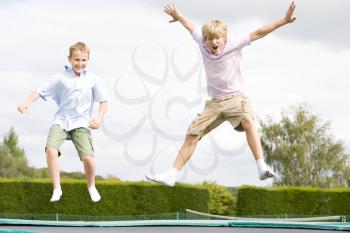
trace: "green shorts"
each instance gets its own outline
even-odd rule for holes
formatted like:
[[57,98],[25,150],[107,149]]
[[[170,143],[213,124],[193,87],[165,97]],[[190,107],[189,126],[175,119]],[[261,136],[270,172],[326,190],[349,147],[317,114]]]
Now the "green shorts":
[[58,155],[60,156],[61,155],[60,148],[65,140],[68,139],[72,140],[73,143],[76,149],[81,160],[82,160],[82,156],[91,155],[89,156],[94,156],[94,151],[92,139],[91,132],[89,129],[81,127],[70,131],[63,130],[59,125],[55,124],[50,128],[45,149],[49,148],[53,148],[58,150]]

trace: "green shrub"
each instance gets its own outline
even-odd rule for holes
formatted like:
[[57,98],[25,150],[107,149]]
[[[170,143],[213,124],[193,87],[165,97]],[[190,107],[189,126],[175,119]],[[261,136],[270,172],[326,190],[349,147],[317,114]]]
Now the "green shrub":
[[291,216],[296,215],[345,215],[350,213],[350,205],[346,204],[350,202],[350,189],[341,188],[331,189],[326,189],[310,187],[281,187],[261,188],[250,186],[241,186],[238,192],[237,205],[237,215],[243,216],[270,215],[283,215],[287,214]]
[[206,189],[190,185],[184,185],[180,184],[173,188],[147,182],[129,182],[107,181],[98,181],[96,186],[103,198],[97,203],[92,202],[87,191],[86,182],[82,180],[61,180],[63,194],[60,201],[55,203],[49,202],[52,192],[52,183],[48,180],[30,180],[0,179],[0,213],[14,213],[49,214],[88,215],[110,216],[121,215],[140,215],[181,212],[185,212],[185,209],[194,209],[200,211],[207,212],[209,195]]
[[224,215],[233,215],[235,212],[236,200],[233,196],[231,191],[226,187],[219,185],[214,182],[204,182],[200,185],[208,189],[209,193],[209,204],[208,202],[209,213],[213,214]]

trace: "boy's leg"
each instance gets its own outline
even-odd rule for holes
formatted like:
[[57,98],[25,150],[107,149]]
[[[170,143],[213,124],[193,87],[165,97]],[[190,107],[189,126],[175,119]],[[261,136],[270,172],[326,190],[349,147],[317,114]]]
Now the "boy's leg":
[[221,100],[211,100],[206,102],[205,107],[202,113],[197,116],[192,122],[188,129],[186,137],[184,142],[181,148],[178,153],[177,157],[173,164],[173,166],[176,170],[180,171],[187,162],[191,157],[196,147],[198,142],[202,137],[225,121],[224,120],[221,115]]
[[180,171],[187,162],[191,157],[193,153],[200,138],[200,136],[198,135],[186,135],[185,141],[184,142],[180,150],[179,151],[175,161],[174,160],[173,167],[179,171]]
[[172,166],[167,172],[155,175],[149,173],[146,176],[147,179],[156,182],[169,186],[174,186],[178,177],[180,171],[192,155],[198,142],[201,136],[197,135],[186,135],[185,141],[184,142]]
[[228,120],[237,131],[245,131],[246,133],[247,141],[250,148],[256,161],[257,166],[259,174],[259,178],[262,180],[273,177],[274,173],[271,168],[266,165],[263,158],[263,152],[259,135],[255,124],[254,115],[251,105],[250,99],[242,93],[241,94],[234,96],[223,103],[225,110],[223,113],[224,117]]
[[220,106],[221,101],[212,100],[206,102],[205,107],[202,113],[197,116],[192,122],[188,129],[186,137],[184,142],[181,148],[178,153],[176,158],[171,168],[167,172],[160,174],[154,175],[149,173],[146,176],[147,179],[164,184],[170,186],[174,186],[180,171],[187,162],[191,157],[195,149],[198,142],[204,135],[208,133],[222,123],[225,120],[221,117]]
[[59,149],[65,140],[67,136],[68,133],[64,130],[58,125],[52,125],[49,131],[49,132],[45,149],[48,167],[49,174],[52,181],[53,185],[54,188],[52,198],[49,200],[52,202],[58,201],[60,198],[62,194],[60,182],[60,172],[59,167],[58,158],[60,155]]
[[245,116],[241,121],[241,123],[244,129],[245,129],[247,141],[250,148],[252,152],[255,159],[256,160],[261,159],[263,156],[263,152],[261,144],[260,137],[257,131],[254,120],[252,118]]
[[96,165],[94,156],[94,152],[91,134],[90,130],[86,128],[78,128],[71,131],[72,141],[79,155],[79,156],[83,163],[87,181],[88,190],[91,198],[93,202],[98,202],[101,198],[101,197],[96,188],[95,185]]
[[86,176],[88,187],[88,188],[93,187],[95,186],[95,182],[96,168],[95,158],[93,156],[85,155],[87,156],[82,156],[83,166],[84,164],[84,169]]
[[53,148],[47,148],[46,151],[47,158],[47,162],[49,174],[53,184],[54,189],[61,189],[60,180],[60,173],[58,161],[58,150]]
[[94,156],[87,155],[86,156],[82,156],[82,160],[84,165],[84,168],[86,176],[88,186],[88,190],[91,198],[93,202],[98,202],[101,198],[101,197],[95,186],[95,185],[96,165]]
[[47,157],[47,161],[49,174],[51,178],[53,185],[54,188],[52,196],[50,200],[50,202],[54,202],[59,201],[61,196],[62,196],[62,191],[60,183],[60,172],[58,162],[58,153],[59,153],[57,149],[49,148],[47,148],[46,151]]
[[263,156],[263,152],[259,135],[254,121],[251,117],[246,116],[242,118],[241,123],[243,127],[245,130],[248,144],[251,150],[256,161],[260,179],[263,180],[274,177],[275,174],[272,169],[267,166],[264,161]]

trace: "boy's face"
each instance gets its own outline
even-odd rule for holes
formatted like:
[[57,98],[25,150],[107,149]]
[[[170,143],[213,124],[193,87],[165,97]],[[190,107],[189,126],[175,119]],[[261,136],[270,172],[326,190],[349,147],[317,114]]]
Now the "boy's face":
[[86,52],[78,50],[74,50],[70,56],[68,56],[69,63],[70,63],[72,68],[76,75],[80,76],[81,73],[85,70],[89,59],[89,55]]
[[226,38],[225,38],[221,36],[217,36],[213,38],[206,38],[205,43],[206,41],[206,44],[212,53],[213,54],[217,55],[221,53],[225,46],[226,42]]

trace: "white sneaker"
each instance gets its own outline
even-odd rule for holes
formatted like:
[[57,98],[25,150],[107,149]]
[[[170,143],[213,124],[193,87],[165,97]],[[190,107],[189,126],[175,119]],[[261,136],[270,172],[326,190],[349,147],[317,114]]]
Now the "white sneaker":
[[101,197],[95,186],[94,186],[90,188],[88,188],[88,191],[90,195],[92,201],[94,202],[98,202],[101,198]]
[[259,177],[260,180],[265,180],[269,178],[273,178],[275,175],[274,171],[270,168],[268,168],[260,174]]
[[50,202],[55,202],[59,201],[61,196],[62,196],[62,190],[60,189],[54,189],[53,192],[52,196],[50,200]]
[[172,178],[168,173],[164,173],[156,175],[151,175],[153,174],[149,173],[144,177],[149,180],[155,182],[166,185],[171,187],[175,186],[176,178]]

